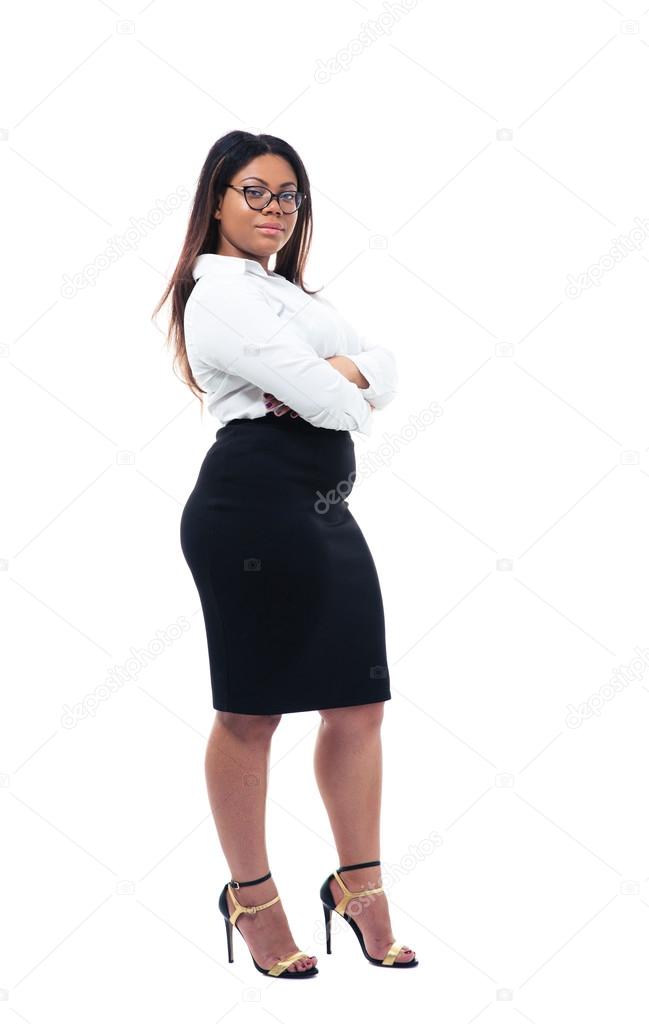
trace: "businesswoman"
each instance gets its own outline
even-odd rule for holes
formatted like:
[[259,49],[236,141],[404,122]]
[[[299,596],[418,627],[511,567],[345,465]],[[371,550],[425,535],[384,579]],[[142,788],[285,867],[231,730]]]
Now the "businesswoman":
[[220,893],[219,908],[224,918],[229,962],[233,962],[233,926],[241,933],[259,972],[292,980],[318,975],[317,958],[296,947],[269,867],[264,824],[271,739],[283,713],[317,710],[321,717],[314,758],[316,780],[330,820],[340,862],[319,889],[326,926],[327,952],[331,952],[331,914],[335,911],[351,925],[367,960],[378,967],[416,967],[415,951],[395,940],[380,875],[379,828],[382,761],[380,731],[385,701],[391,699],[381,590],[372,555],[347,503],[356,475],[352,430],[369,436],[373,415],[395,397],[397,378],[394,356],[387,348],[367,345],[327,300],[303,286],[312,227],[309,181],[302,161],[291,146],[274,136],[232,131],[213,144],[201,171],[180,259],[154,316],[171,294],[170,339],[185,382],[221,423],[181,515],[180,543],[199,595],[204,618],[215,719],[205,758],[206,781],[217,831],[232,877]]

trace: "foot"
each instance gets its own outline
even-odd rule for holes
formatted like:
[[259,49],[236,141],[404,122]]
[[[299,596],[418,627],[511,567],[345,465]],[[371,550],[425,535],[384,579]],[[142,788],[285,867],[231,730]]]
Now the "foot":
[[[298,951],[290,931],[281,900],[280,901],[254,914],[240,914],[237,918],[235,927],[241,932],[252,955],[261,968],[268,969]],[[236,890],[237,901],[243,906],[256,906],[269,901],[278,894],[273,878],[250,887],[246,886]],[[289,972],[304,972],[317,963],[317,956],[305,956],[293,962],[285,971]],[[229,890],[225,893],[230,914],[236,909]]]
[[[368,954],[376,959],[383,960],[395,939],[392,932],[387,898],[385,892],[373,894],[348,901],[345,911],[360,928]],[[355,891],[377,888],[381,885],[379,867],[341,871],[341,876],[348,890]],[[415,951],[404,945],[394,962],[406,962],[415,959]],[[329,884],[332,895],[337,905],[344,894],[335,877]]]

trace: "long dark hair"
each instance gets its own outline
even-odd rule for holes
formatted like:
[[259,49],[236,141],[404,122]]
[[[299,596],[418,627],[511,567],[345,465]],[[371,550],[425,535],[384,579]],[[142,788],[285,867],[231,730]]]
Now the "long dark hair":
[[256,157],[265,154],[276,154],[286,159],[296,176],[298,190],[306,194],[296,214],[297,222],[290,239],[277,255],[274,270],[310,295],[317,294],[304,287],[303,275],[311,243],[312,227],[312,212],[309,180],[304,164],[294,149],[285,141],[275,136],[235,130],[220,137],[210,149],[200,173],[183,246],[177,265],[167,286],[152,315],[152,320],[170,296],[172,301],[169,325],[166,340],[175,349],[173,365],[179,367],[182,379],[199,399],[205,392],[197,383],[192,373],[187,356],[184,329],[184,313],[186,304],[195,283],[192,274],[192,267],[196,258],[203,253],[216,253],[219,239],[219,221],[213,217],[218,199],[224,194],[226,186],[238,171]]

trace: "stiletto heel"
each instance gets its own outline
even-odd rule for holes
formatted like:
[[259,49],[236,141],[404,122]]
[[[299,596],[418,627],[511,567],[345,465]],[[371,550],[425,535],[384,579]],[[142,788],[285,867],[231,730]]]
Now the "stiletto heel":
[[[356,892],[348,890],[338,872],[367,867],[380,866],[381,860],[374,861],[342,866],[327,877],[320,888],[320,897],[324,908],[327,948],[327,953],[331,953],[331,914],[334,910],[342,916],[351,926],[358,940],[365,957],[372,965],[399,968],[408,968],[417,966],[419,962],[416,958],[408,961],[397,961],[396,958],[404,946],[395,941],[390,947],[382,960],[370,956],[367,951],[361,930],[356,922],[346,912],[346,907],[350,900],[362,896],[384,892],[383,886]],[[330,889],[330,882],[334,878],[344,893],[337,905]]]
[[229,963],[233,963],[233,951],[232,930],[233,926],[227,918],[225,922],[227,944],[228,960]]
[[325,924],[326,944],[326,951],[329,955],[331,952],[331,909],[327,905],[323,904]]
[[[233,963],[233,930],[234,926],[243,935],[235,922],[241,913],[256,913],[280,901],[279,895],[265,903],[255,906],[247,907],[240,904],[235,895],[235,889],[245,886],[257,884],[267,880],[272,876],[270,870],[265,876],[249,881],[238,881],[232,880],[225,885],[219,897],[219,908],[225,920],[228,955],[228,962]],[[309,956],[300,950],[278,961],[269,969],[262,968],[250,954],[256,969],[263,974],[270,976],[291,979],[313,977],[319,973],[315,965],[304,971],[287,971],[288,967],[297,960],[308,957]],[[228,891],[235,905],[234,911],[230,913],[227,901]]]

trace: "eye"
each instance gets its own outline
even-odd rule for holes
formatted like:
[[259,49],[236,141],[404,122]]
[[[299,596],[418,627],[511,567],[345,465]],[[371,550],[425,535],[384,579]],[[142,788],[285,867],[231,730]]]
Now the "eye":
[[246,190],[248,195],[259,197],[263,195],[267,190],[253,187],[248,187]]
[[295,197],[296,193],[293,191],[286,191],[281,193],[281,198],[284,198],[290,201],[293,201]]

